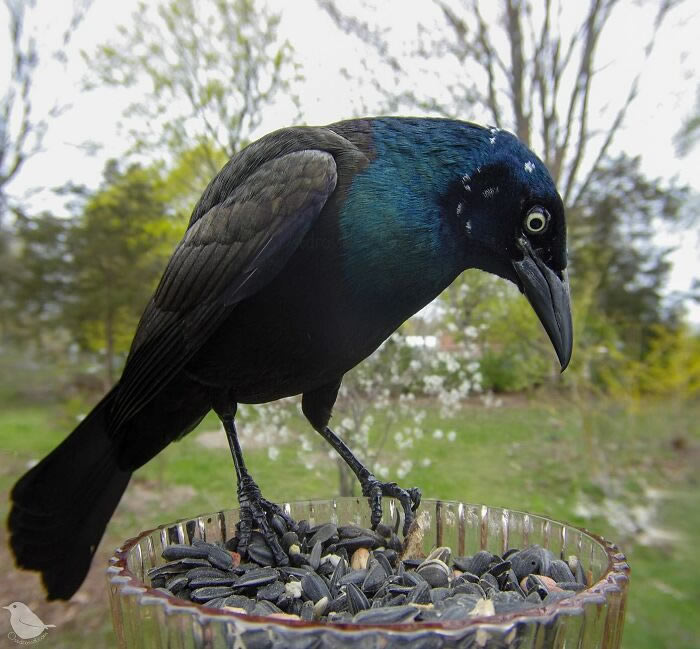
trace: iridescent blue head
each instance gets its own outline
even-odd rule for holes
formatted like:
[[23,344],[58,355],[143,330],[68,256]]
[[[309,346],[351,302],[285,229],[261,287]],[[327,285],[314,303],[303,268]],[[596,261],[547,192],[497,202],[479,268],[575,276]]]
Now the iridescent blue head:
[[550,174],[540,159],[510,133],[496,128],[480,129],[482,137],[477,153],[472,155],[460,178],[454,180],[447,195],[447,209],[451,211],[462,229],[467,256],[467,265],[496,274],[515,283],[526,296],[540,319],[552,342],[563,370],[568,364],[572,349],[572,326],[567,275],[566,230],[564,207]]

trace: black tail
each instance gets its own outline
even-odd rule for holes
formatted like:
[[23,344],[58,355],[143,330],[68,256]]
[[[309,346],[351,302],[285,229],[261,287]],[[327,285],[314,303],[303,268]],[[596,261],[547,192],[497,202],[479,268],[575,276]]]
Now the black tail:
[[107,433],[107,417],[115,390],[113,389],[62,443],[18,481],[11,493],[12,507],[8,521],[11,547],[19,567],[41,572],[49,599],[68,599],[78,590],[88,572],[92,558],[105,529],[130,479],[131,472],[119,469],[111,441]]

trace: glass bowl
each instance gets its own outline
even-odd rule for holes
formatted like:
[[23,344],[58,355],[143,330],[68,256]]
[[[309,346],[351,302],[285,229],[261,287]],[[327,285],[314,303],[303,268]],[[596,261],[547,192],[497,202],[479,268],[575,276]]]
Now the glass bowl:
[[[418,511],[425,553],[437,546],[450,546],[456,556],[469,555],[483,549],[499,554],[512,547],[521,548],[535,543],[564,558],[575,553],[582,562],[591,586],[567,599],[548,605],[519,612],[455,621],[373,625],[331,622],[327,623],[277,619],[239,614],[187,602],[151,589],[143,582],[148,569],[165,563],[160,554],[165,546],[175,543],[191,543],[194,538],[218,543],[233,537],[239,516],[237,508],[171,523],[140,534],[116,550],[107,572],[114,627],[120,648],[217,649],[328,648],[353,647],[368,649],[398,647],[405,649],[471,648],[488,649],[619,648],[621,639],[630,568],[616,546],[584,530],[540,516],[507,509],[451,501],[423,500]],[[308,519],[311,524],[330,522],[368,527],[370,512],[366,499],[348,497],[331,500],[294,502],[282,505],[295,520]],[[403,516],[392,500],[386,500],[383,522],[392,526]]]

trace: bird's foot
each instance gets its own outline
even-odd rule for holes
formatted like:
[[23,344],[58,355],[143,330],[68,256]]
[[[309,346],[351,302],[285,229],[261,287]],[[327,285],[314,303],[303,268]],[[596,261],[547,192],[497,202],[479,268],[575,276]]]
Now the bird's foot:
[[403,534],[406,535],[415,517],[414,513],[420,504],[421,496],[420,490],[416,487],[408,489],[403,489],[393,482],[384,483],[377,480],[371,473],[366,479],[361,482],[363,496],[367,496],[371,510],[371,523],[373,530],[380,523],[382,515],[382,496],[393,497],[399,501],[404,511],[404,519]]
[[244,475],[238,486],[238,498],[240,506],[240,521],[238,527],[238,540],[237,551],[242,555],[246,554],[253,529],[258,529],[263,535],[274,556],[276,565],[287,565],[289,562],[287,554],[282,549],[272,523],[273,517],[278,516],[282,518],[289,530],[296,530],[296,524],[282,508],[262,497],[259,487],[249,475]]

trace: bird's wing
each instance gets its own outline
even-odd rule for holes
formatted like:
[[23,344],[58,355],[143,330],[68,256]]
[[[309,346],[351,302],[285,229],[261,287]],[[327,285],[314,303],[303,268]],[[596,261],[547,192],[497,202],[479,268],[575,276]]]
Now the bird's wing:
[[170,260],[157,289],[142,317],[121,379],[111,418],[112,431],[150,400],[194,354],[223,321],[237,303],[261,290],[284,267],[319,214],[335,187],[337,179],[336,163],[332,154],[319,150],[304,150],[283,155],[263,163],[233,189],[223,201],[215,205],[191,225]]
[[18,619],[20,623],[28,627],[37,628],[42,628],[42,629],[46,627],[40,619],[32,611],[26,611],[18,615]]

